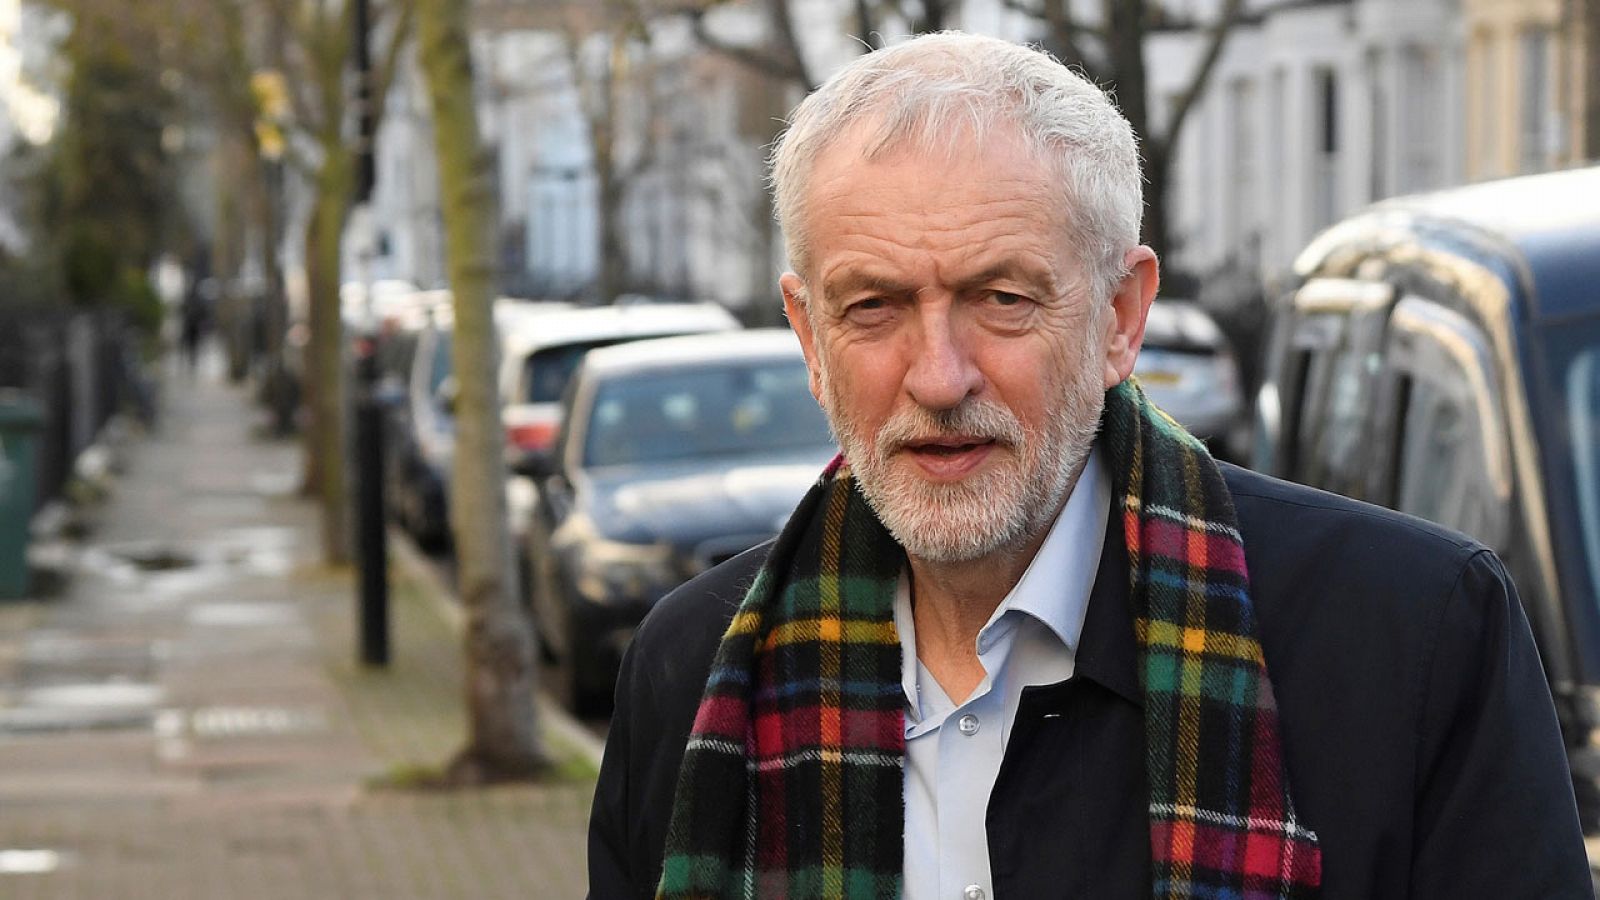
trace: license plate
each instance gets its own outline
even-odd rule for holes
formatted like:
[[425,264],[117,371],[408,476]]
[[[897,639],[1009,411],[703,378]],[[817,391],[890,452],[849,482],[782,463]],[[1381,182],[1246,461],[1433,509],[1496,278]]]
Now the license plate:
[[1137,373],[1140,382],[1148,386],[1171,387],[1180,384],[1182,380],[1182,373],[1166,370],[1150,370]]

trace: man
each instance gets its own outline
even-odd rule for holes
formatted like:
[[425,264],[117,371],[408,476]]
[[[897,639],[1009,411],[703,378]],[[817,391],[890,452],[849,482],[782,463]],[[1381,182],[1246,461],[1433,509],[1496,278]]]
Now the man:
[[859,58],[801,104],[774,155],[773,185],[794,271],[780,279],[785,304],[842,451],[775,540],[702,575],[663,600],[642,625],[624,662],[590,832],[592,897],[1109,898],[1136,897],[1590,897],[1589,877],[1558,728],[1528,626],[1501,563],[1473,541],[1422,522],[1215,463],[1129,381],[1159,277],[1153,252],[1138,244],[1141,188],[1133,134],[1101,92],[1040,53],[992,39],[943,33]]

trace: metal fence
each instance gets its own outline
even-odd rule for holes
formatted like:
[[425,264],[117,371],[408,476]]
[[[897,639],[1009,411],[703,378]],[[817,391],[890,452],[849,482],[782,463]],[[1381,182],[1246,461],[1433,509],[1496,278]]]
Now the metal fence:
[[0,387],[19,388],[33,397],[43,409],[44,421],[37,450],[38,480],[34,510],[60,495],[71,475],[76,458],[95,441],[107,421],[121,409],[130,408],[147,419],[153,412],[137,361],[135,332],[120,314],[107,312],[15,311],[0,311]]

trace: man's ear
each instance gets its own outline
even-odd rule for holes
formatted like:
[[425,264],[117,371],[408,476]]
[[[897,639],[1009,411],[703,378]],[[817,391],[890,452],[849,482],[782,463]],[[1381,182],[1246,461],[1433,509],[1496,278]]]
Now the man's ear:
[[810,313],[808,308],[809,296],[805,283],[796,273],[788,272],[780,277],[779,284],[783,297],[785,312],[790,325],[799,339],[808,366],[810,390],[819,404],[826,407],[821,387],[819,363]]
[[1142,345],[1146,316],[1156,295],[1159,283],[1159,265],[1154,250],[1142,245],[1129,250],[1124,256],[1123,265],[1128,274],[1124,276],[1113,293],[1110,313],[1106,327],[1106,349],[1103,386],[1108,390],[1127,379],[1133,371],[1136,358]]

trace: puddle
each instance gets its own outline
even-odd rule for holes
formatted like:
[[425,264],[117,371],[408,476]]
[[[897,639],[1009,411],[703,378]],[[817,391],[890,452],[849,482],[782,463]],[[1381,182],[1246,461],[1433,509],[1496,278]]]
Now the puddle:
[[263,497],[290,497],[298,494],[301,482],[301,475],[293,470],[275,473],[254,473],[250,480],[250,489]]
[[69,865],[72,859],[71,854],[51,849],[30,849],[8,848],[0,850],[0,875],[16,875],[49,874]]
[[12,698],[18,704],[10,708],[0,708],[0,734],[11,734],[95,730],[142,729],[149,726],[155,706],[162,701],[165,692],[158,686],[128,681],[112,681],[101,683],[60,684],[26,688],[16,692]]
[[23,707],[12,709],[0,709],[0,735],[12,735],[69,732],[124,730],[142,730],[150,726],[152,716],[148,709],[112,709],[90,708],[80,709]]
[[149,708],[160,702],[164,695],[163,689],[157,685],[112,681],[103,683],[65,684],[26,688],[20,692],[21,706],[38,708],[83,709]]
[[104,578],[115,585],[171,598],[211,589],[245,574],[274,577],[286,576],[294,569],[296,545],[301,538],[296,529],[283,527],[255,527],[222,531],[207,539],[176,542],[132,542],[83,547],[74,565],[79,572]]
[[136,570],[143,572],[165,572],[193,567],[197,562],[193,557],[170,547],[159,545],[149,545],[141,547],[124,548],[117,553],[132,564]]
[[207,626],[242,627],[294,624],[297,620],[295,609],[286,603],[248,602],[232,603],[211,603],[195,606],[188,612],[191,624]]

